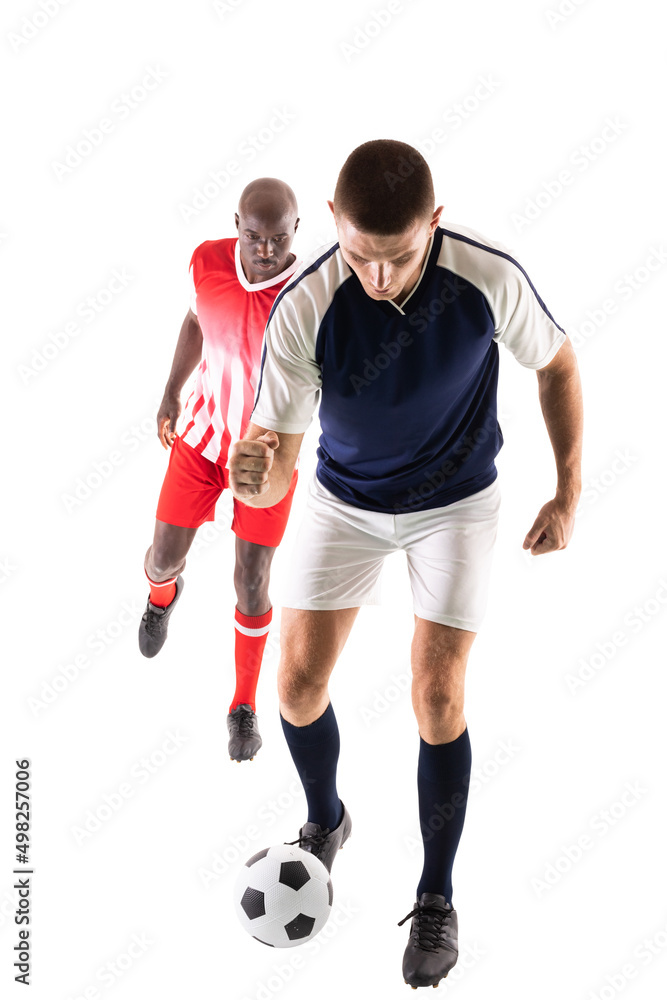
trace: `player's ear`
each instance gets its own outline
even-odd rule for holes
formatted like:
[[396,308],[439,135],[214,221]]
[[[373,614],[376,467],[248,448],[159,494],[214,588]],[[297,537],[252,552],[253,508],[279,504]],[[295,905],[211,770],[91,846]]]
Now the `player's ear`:
[[238,213],[235,213],[235,224],[238,231],[239,228],[239,217]]
[[429,236],[433,233],[439,222],[444,206],[441,205],[435,209],[432,218],[429,229]]
[[300,220],[297,216],[296,222],[295,220],[294,231],[296,232]]
[[327,203],[335,219],[335,214],[333,201],[329,200],[328,199]]

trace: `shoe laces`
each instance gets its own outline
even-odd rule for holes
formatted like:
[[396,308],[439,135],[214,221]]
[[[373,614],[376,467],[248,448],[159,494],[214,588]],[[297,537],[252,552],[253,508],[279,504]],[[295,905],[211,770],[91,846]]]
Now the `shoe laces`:
[[231,714],[231,718],[236,724],[238,735],[243,738],[248,738],[255,735],[253,731],[254,726],[255,714],[251,708],[242,705],[235,708]]
[[416,926],[412,929],[417,939],[417,944],[422,950],[436,952],[445,942],[443,932],[444,926],[452,911],[433,905],[416,907],[397,924],[400,926],[412,917],[416,917]]
[[245,709],[239,713],[239,735],[242,737],[251,737],[253,734],[254,713]]
[[156,633],[160,632],[161,624],[164,613],[162,609],[156,611],[148,607],[144,615],[145,625],[145,631],[152,635]]
[[316,853],[312,848],[317,848],[322,846],[326,841],[328,835],[331,831],[327,828],[318,833],[313,833],[299,836],[295,841],[284,843],[291,845],[298,845],[305,850],[311,848],[311,853]]

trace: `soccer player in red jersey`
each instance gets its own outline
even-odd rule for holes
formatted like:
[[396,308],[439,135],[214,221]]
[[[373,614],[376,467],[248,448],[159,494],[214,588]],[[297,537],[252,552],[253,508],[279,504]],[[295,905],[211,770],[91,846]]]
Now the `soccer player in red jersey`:
[[[157,418],[159,440],[171,455],[158,503],[154,537],[143,564],[151,590],[139,630],[139,648],[146,657],[156,656],[166,640],[169,619],[183,589],[182,571],[197,528],[214,519],[216,502],[228,483],[227,461],[230,444],[241,437],[251,414],[257,381],[264,328],[274,300],[296,271],[297,261],[290,249],[299,222],[295,195],[288,185],[275,178],[261,178],[250,183],[242,192],[235,220],[239,238],[206,241],[196,248],[191,258],[192,299],[180,332],[171,369]],[[227,717],[230,759],[251,760],[262,745],[255,712],[256,686],[273,610],[268,592],[271,561],[285,530],[297,477],[296,470],[286,497],[273,507],[256,510],[234,500],[233,530],[237,536],[234,581],[237,598],[235,617],[235,655],[236,689]],[[197,377],[179,424],[182,389],[197,365]]]

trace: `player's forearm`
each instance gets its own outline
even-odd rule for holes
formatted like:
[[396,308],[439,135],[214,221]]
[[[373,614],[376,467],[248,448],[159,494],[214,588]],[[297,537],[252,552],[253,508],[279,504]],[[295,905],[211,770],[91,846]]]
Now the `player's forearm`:
[[557,485],[556,496],[570,502],[577,501],[581,492],[581,469],[583,426],[583,403],[580,379],[574,352],[570,349],[567,362],[558,371],[538,370],[539,400],[554,454],[557,472]]
[[[229,465],[229,485],[236,499],[252,507],[264,508],[273,506],[282,500],[288,492],[304,434],[277,434],[251,422],[243,439],[232,446]],[[270,447],[264,443],[259,449],[263,454],[249,454],[257,449],[243,447],[247,442],[265,442],[270,439],[274,442]]]
[[186,382],[201,359],[203,338],[201,329],[196,316],[190,310],[184,320],[181,328],[175,351],[171,369],[165,388],[165,396],[179,396]]
[[237,496],[232,487],[232,491],[239,500],[249,506],[257,508],[266,508],[271,507],[280,502],[287,494],[291,480],[291,472],[288,477],[284,470],[276,469],[272,469],[269,474],[269,489],[260,495],[252,496]]

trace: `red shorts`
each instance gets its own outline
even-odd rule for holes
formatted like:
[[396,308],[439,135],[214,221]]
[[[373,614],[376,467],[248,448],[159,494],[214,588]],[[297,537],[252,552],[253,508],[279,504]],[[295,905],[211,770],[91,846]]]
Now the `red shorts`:
[[[214,521],[216,503],[223,490],[228,487],[228,469],[207,459],[177,436],[172,446],[168,465],[157,506],[156,518],[169,524],[191,528],[197,528],[207,521]],[[298,473],[295,469],[288,492],[284,498],[272,508],[253,508],[233,499],[234,513],[231,528],[238,537],[257,544],[276,548],[282,540],[291,508]]]

